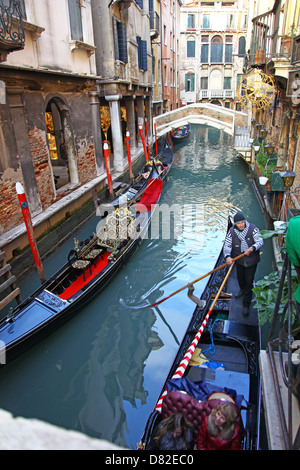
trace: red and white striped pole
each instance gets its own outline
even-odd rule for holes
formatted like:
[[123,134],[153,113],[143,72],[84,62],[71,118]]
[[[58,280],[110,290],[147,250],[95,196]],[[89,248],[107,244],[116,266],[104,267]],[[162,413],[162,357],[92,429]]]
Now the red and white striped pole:
[[106,170],[107,174],[108,186],[111,197],[114,197],[114,194],[112,185],[112,181],[110,171],[110,170],[109,149],[107,141],[103,141],[104,158],[105,162]]
[[144,135],[143,132],[143,128],[142,124],[139,124],[139,130],[143,145],[144,151],[146,162],[148,162],[148,157],[146,148]]
[[28,236],[29,242],[34,259],[38,272],[41,281],[43,284],[46,280],[46,278],[38,249],[34,232],[29,208],[25,192],[21,183],[17,182],[16,185],[16,190],[18,197],[20,205]]
[[[195,336],[184,357],[181,361],[174,374],[171,379],[175,379],[182,378],[191,359],[204,330],[207,323],[215,305],[215,304],[219,297],[234,265],[234,262],[230,267],[227,273],[211,306],[208,312],[205,317],[203,322],[200,328]],[[156,410],[161,411],[163,399],[168,394],[167,390],[164,390],[163,394],[158,401],[155,407]]]
[[131,161],[130,144],[130,135],[129,131],[126,131],[126,138],[127,152],[128,162],[130,178],[132,181],[134,178],[134,176],[132,172]]

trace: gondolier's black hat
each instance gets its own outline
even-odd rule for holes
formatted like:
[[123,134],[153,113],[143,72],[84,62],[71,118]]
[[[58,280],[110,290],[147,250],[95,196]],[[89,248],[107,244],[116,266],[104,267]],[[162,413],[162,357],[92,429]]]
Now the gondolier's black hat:
[[237,212],[234,216],[233,221],[234,219],[234,224],[239,223],[245,221],[245,218],[242,212]]

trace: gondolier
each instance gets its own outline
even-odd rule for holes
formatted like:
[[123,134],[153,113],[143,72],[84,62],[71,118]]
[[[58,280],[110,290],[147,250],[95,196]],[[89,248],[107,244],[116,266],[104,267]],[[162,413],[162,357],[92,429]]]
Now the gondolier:
[[236,262],[237,276],[240,290],[234,297],[243,297],[243,314],[248,316],[252,297],[252,291],[254,278],[258,262],[260,261],[260,250],[264,243],[259,230],[254,224],[249,223],[241,212],[237,212],[234,216],[234,226],[228,231],[224,245],[224,256],[228,265],[232,264],[232,259],[244,252],[247,255]]

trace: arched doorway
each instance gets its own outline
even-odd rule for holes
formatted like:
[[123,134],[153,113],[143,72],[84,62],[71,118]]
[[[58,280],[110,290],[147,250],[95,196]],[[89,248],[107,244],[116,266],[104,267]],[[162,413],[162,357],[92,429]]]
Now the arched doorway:
[[48,103],[45,114],[45,118],[47,133],[47,138],[54,181],[55,188],[58,192],[62,188],[71,184],[73,185],[78,183],[78,177],[73,138],[70,122],[70,117],[69,112],[64,102],[59,98],[52,98]]

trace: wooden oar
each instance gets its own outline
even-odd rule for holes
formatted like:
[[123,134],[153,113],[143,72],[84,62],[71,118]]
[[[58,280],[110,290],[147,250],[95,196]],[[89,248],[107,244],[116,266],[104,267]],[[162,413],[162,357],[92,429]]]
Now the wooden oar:
[[[223,268],[226,267],[227,263],[225,263],[214,269],[203,275],[197,279],[189,283],[177,290],[155,303],[154,304],[142,307],[140,308],[150,308],[156,306],[175,295],[176,294],[189,287],[189,284],[194,284],[199,281],[210,275]],[[239,255],[235,258],[233,258],[233,262],[245,256],[245,255],[244,251],[241,255]]]
[[[205,318],[201,326],[189,347],[185,355],[181,361],[172,377],[174,379],[182,378],[191,359],[198,344],[207,323],[215,305],[229,276],[234,265],[234,262],[230,267],[222,283],[214,300],[211,305],[209,310],[205,317]],[[160,411],[162,406],[162,402],[164,398],[167,393],[167,389],[165,389],[162,395],[156,404],[155,409]]]

